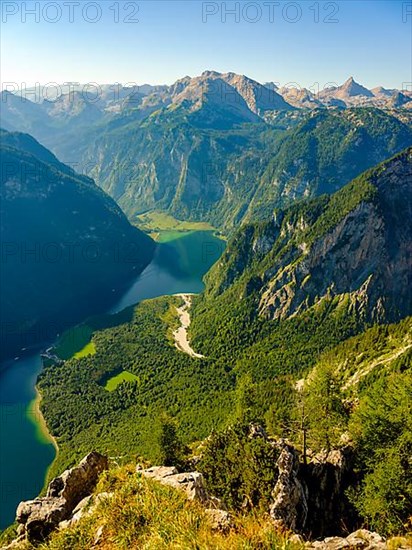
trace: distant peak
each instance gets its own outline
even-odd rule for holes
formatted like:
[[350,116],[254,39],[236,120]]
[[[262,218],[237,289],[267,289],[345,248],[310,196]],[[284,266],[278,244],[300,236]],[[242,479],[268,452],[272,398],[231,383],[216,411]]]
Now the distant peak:
[[350,76],[340,88],[339,88],[341,92],[344,92],[350,96],[363,95],[369,97],[373,95],[369,90],[354,80],[353,76]]
[[350,76],[344,83],[342,86],[344,88],[348,88],[354,85],[360,85],[354,80],[353,76]]
[[204,77],[220,77],[221,75],[222,74],[216,71],[211,70],[207,70],[203,72],[201,76]]

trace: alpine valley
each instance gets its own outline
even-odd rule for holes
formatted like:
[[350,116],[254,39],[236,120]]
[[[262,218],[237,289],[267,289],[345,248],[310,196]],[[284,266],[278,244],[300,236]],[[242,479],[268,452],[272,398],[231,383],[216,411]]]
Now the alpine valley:
[[[41,470],[42,492],[23,494],[14,522],[0,535],[4,548],[85,549],[304,549],[411,549],[412,543],[412,95],[404,90],[368,89],[352,79],[320,92],[259,83],[243,75],[207,71],[195,78],[186,77],[169,86],[102,86],[96,99],[79,87],[45,101],[41,88],[29,91],[33,100],[2,91],[1,172],[1,296],[4,354],[8,373],[18,371],[23,338],[43,359],[33,379],[42,428],[57,448],[53,462]],[[52,325],[52,339],[39,337]]]

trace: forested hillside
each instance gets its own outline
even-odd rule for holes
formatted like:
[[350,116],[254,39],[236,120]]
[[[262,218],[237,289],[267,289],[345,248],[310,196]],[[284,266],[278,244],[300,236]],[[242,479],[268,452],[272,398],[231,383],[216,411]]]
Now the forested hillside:
[[58,160],[28,134],[1,132],[1,234],[2,248],[1,279],[2,353],[9,355],[31,344],[52,339],[61,328],[108,304],[130,279],[144,268],[151,259],[154,248],[154,242],[139,230],[131,226],[118,206],[89,178],[78,174]]
[[[409,469],[407,459],[410,416],[408,410],[411,393],[411,318],[398,324],[375,327],[336,346],[326,341],[327,349],[323,354],[321,344],[305,363],[292,350],[304,342],[311,346],[311,338],[305,335],[284,341],[284,350],[270,350],[268,341],[264,342],[266,351],[279,366],[269,371],[254,358],[253,349],[246,348],[230,361],[217,351],[205,359],[194,359],[176,349],[170,341],[170,328],[175,326],[176,319],[173,315],[174,299],[160,299],[137,306],[131,322],[94,334],[93,341],[97,352],[93,355],[47,367],[40,378],[39,387],[44,397],[42,407],[49,425],[59,444],[59,455],[49,475],[63,470],[93,448],[127,462],[137,455],[156,463],[163,463],[165,458],[161,435],[167,417],[173,417],[179,439],[185,444],[204,439],[212,432],[220,433],[233,423],[256,421],[263,423],[270,434],[289,438],[303,451],[303,437],[306,433],[306,453],[330,449],[351,443],[356,449],[358,476],[347,496],[359,514],[382,532],[400,532],[407,518],[411,499]],[[226,467],[225,452],[233,453],[231,445],[240,445],[229,433],[224,447],[215,455],[225,439],[210,443],[211,463],[205,462],[204,471],[216,493],[234,506],[242,500],[245,488],[235,489],[230,476],[245,476],[250,490],[256,491],[253,476],[262,476],[261,466],[242,461],[240,450],[236,452],[241,463]],[[134,375],[110,391],[106,382],[122,371]],[[171,460],[185,460],[188,450],[175,448]],[[267,485],[260,479],[263,495],[274,486]],[[382,399],[382,388],[386,388],[386,397]],[[213,473],[219,471],[220,482]]]
[[[45,367],[38,382],[43,397],[42,409],[60,450],[50,475],[74,463],[92,448],[127,461],[137,454],[156,463],[165,460],[161,434],[171,417],[182,445],[174,448],[172,460],[185,461],[189,451],[184,447],[213,434],[204,456],[203,470],[214,490],[236,508],[249,489],[251,502],[259,503],[253,479],[263,471],[250,457],[242,461],[240,449],[249,448],[235,438],[248,436],[246,431],[225,432],[229,425],[244,426],[253,421],[262,423],[273,437],[288,437],[305,457],[324,450],[350,445],[356,456],[356,472],[345,491],[349,519],[355,526],[366,521],[387,534],[405,529],[411,502],[410,471],[407,455],[410,444],[410,394],[411,324],[407,286],[397,286],[398,294],[391,292],[380,265],[388,267],[395,283],[407,276],[410,258],[405,252],[410,230],[400,209],[409,209],[410,201],[400,201],[410,190],[410,151],[406,151],[360,177],[332,196],[304,202],[278,214],[276,221],[244,228],[232,241],[224,255],[208,275],[206,294],[197,298],[192,313],[191,344],[205,358],[194,358],[174,347],[173,332],[180,325],[176,309],[182,298],[172,297],[146,301],[114,318],[110,328],[93,332],[93,352]],[[279,294],[286,300],[274,309],[266,308],[268,292],[274,290],[279,271],[293,278],[301,265],[306,265],[308,282],[288,283],[292,291]],[[353,254],[344,268],[336,257],[348,246]],[[234,453],[242,463],[229,468],[228,457]],[[260,478],[261,498],[270,490]],[[388,390],[385,398],[376,398],[385,386]],[[220,463],[218,479],[211,465]],[[375,262],[376,249],[385,261]],[[305,294],[292,295],[295,287]],[[399,321],[388,326],[389,319]]]
[[[205,108],[192,112],[182,104],[174,109],[159,110],[140,123],[131,116],[126,117],[79,154],[87,166],[94,166],[90,174],[115,199],[130,217],[153,208],[164,210],[181,219],[207,220],[217,227],[231,228],[246,220],[265,219],[272,215],[274,209],[291,203],[296,199],[334,192],[365,170],[412,144],[412,133],[410,127],[391,115],[376,109],[357,109],[340,112],[322,110],[307,114],[291,115],[286,127],[266,124],[262,121],[223,127],[212,118],[207,126],[198,116],[206,117]],[[226,124],[229,118],[222,117]]]
[[206,292],[198,303],[211,311],[228,302],[227,296],[240,295],[253,304],[255,309],[261,316],[276,319],[286,319],[311,308],[315,311],[334,301],[346,306],[360,318],[378,321],[382,318],[400,319],[412,310],[410,287],[411,262],[409,250],[412,233],[411,220],[412,172],[412,149],[410,148],[365,173],[331,196],[325,195],[311,201],[299,202],[284,211],[277,211],[270,221],[247,226],[235,234],[222,257],[208,274]]

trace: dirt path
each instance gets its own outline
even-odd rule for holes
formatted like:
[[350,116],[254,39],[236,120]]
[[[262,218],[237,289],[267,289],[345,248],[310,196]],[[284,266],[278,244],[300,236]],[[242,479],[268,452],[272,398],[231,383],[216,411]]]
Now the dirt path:
[[192,348],[188,340],[188,335],[187,330],[190,325],[191,320],[189,311],[191,304],[192,299],[190,294],[178,294],[177,296],[181,297],[184,301],[184,303],[181,307],[177,308],[177,313],[178,313],[181,325],[173,334],[175,341],[175,346],[181,351],[195,358],[204,358],[204,356],[195,352]]

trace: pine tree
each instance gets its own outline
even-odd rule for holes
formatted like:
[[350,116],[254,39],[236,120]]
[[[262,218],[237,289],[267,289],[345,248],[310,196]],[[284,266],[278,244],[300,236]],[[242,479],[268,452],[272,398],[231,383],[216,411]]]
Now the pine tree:
[[181,463],[183,456],[183,446],[178,435],[176,423],[171,417],[166,414],[162,414],[159,420],[160,425],[158,432],[159,459],[159,463],[166,466],[177,466]]
[[342,402],[339,388],[336,382],[332,368],[327,365],[321,365],[314,372],[307,384],[304,391],[303,398],[303,406],[305,422],[308,428],[308,441],[310,446],[315,450],[331,450],[338,442],[345,425],[346,420],[346,416]]

